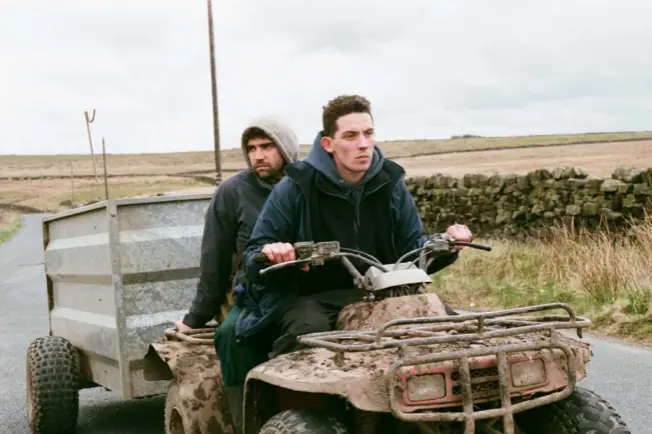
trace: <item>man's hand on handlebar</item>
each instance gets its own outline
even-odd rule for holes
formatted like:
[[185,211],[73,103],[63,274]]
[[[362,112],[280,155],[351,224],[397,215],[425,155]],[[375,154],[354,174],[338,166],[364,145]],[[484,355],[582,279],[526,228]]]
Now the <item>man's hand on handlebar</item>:
[[[454,224],[448,228],[446,233],[452,237],[457,241],[462,242],[470,242],[473,240],[473,236],[471,232],[466,225]],[[464,246],[457,246],[456,248],[458,251],[464,248]]]
[[268,259],[272,263],[279,263],[292,261],[296,260],[296,257],[293,245],[289,243],[283,243],[279,242],[277,243],[267,244],[263,246],[262,253],[266,255]]
[[[279,263],[288,262],[296,260],[296,256],[294,246],[289,243],[285,243],[279,242],[277,243],[267,244],[263,246],[261,253],[263,253],[271,263],[275,264]],[[300,268],[304,271],[309,271],[309,265],[305,265]]]

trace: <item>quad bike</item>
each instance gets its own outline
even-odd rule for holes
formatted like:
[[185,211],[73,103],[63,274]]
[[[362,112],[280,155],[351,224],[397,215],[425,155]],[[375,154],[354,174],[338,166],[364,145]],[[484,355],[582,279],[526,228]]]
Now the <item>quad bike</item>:
[[[431,280],[425,269],[435,257],[451,254],[460,246],[490,250],[484,246],[459,242],[446,235],[437,235],[422,248],[407,253],[394,264],[383,264],[368,254],[340,247],[337,242],[295,243],[296,261],[272,265],[259,271],[264,274],[288,266],[320,266],[330,260],[339,260],[352,275],[356,286],[368,293],[364,301],[347,306],[340,313],[334,331],[303,335],[297,339],[306,349],[281,355],[257,366],[247,376],[243,406],[244,434],[289,434],[294,433],[337,434],[396,433],[407,434],[498,433],[511,434],[630,433],[617,412],[598,395],[575,384],[584,377],[591,353],[589,345],[557,331],[561,329],[576,329],[579,338],[591,321],[576,315],[571,307],[560,302],[492,312],[452,315],[436,294],[424,291]],[[166,433],[234,433],[230,412],[222,395],[221,380],[209,329],[197,331],[193,337],[171,330],[166,331],[167,339],[151,346],[149,360],[162,359],[169,369],[166,378],[175,379],[170,388],[166,405]],[[161,379],[161,363],[145,369],[146,378]],[[521,316],[551,310],[564,310],[564,315]],[[362,276],[351,260],[371,265]]]

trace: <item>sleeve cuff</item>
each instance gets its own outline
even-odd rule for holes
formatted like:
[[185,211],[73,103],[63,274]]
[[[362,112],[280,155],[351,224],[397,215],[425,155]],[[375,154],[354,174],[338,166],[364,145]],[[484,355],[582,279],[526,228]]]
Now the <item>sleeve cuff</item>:
[[194,329],[198,328],[202,328],[208,321],[209,320],[202,321],[202,318],[200,318],[196,315],[192,313],[187,313],[184,317],[182,321],[185,324],[190,327]]

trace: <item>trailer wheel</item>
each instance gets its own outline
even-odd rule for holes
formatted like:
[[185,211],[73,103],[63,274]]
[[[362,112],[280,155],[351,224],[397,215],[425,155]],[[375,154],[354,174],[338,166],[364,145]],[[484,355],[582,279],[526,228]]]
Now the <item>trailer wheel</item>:
[[590,432],[596,434],[632,434],[621,417],[611,405],[597,394],[582,387],[575,387],[574,392],[568,397],[556,403],[518,414],[515,418],[519,426],[529,434],[570,434]]
[[30,343],[27,349],[26,378],[27,413],[29,426],[32,433],[37,434],[62,433],[72,433],[76,431],[79,406],[79,380],[80,376],[79,359],[77,351],[69,341],[61,337],[55,336],[45,336],[36,339]]
[[349,430],[337,419],[326,414],[304,409],[290,409],[277,414],[268,420],[263,426],[259,434],[298,434],[302,433],[323,434],[349,434]]

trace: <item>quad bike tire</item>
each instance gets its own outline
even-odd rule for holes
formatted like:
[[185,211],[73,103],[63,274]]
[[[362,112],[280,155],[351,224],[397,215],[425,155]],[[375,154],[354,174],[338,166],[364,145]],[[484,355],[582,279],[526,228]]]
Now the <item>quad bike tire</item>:
[[300,409],[290,409],[277,414],[268,420],[260,430],[259,434],[301,434],[305,433],[318,434],[349,434],[347,427],[334,417],[323,413],[312,410]]
[[80,377],[79,356],[76,350],[68,340],[57,336],[45,336],[37,338],[28,345],[26,357],[26,386],[28,423],[32,434],[44,434],[57,433],[64,434],[76,432],[79,407],[79,391]]
[[584,388],[576,386],[574,391],[570,396],[563,400],[547,406],[538,408],[516,415],[516,423],[529,434],[581,434],[585,433],[600,434],[632,434],[623,419],[609,403],[596,393]]

